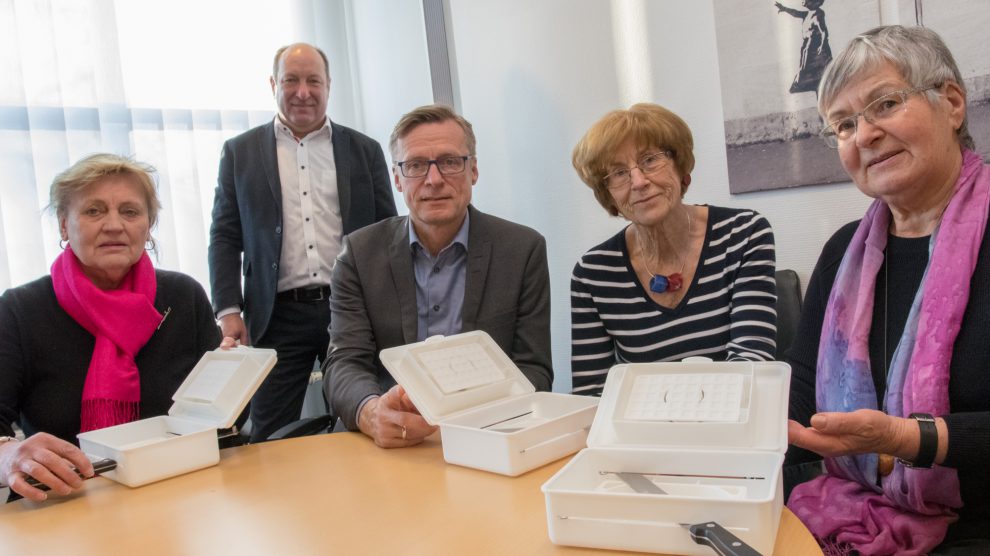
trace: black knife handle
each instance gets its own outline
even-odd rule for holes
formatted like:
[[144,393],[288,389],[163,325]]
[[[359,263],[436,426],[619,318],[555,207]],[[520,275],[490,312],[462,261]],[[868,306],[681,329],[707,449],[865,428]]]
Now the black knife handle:
[[690,525],[688,529],[693,539],[696,543],[710,546],[718,554],[724,556],[762,556],[761,554],[720,525],[714,522],[706,522]]
[[[94,469],[94,477],[98,476],[105,472],[115,469],[117,465],[116,461],[111,459],[100,459],[92,462]],[[42,483],[33,477],[29,475],[25,477],[28,485],[43,491],[47,491],[51,488],[46,484]],[[78,473],[78,470],[77,473],[82,479],[86,480],[87,478]]]

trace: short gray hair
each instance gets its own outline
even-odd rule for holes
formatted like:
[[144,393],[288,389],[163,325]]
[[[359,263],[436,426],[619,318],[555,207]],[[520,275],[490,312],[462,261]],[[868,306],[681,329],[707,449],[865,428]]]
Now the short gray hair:
[[[855,37],[824,71],[818,90],[818,110],[824,119],[828,108],[843,89],[864,72],[872,70],[885,63],[893,65],[913,88],[940,84],[951,81],[957,84],[965,97],[966,91],[961,74],[951,52],[938,34],[924,27],[905,27],[898,25],[875,27]],[[961,145],[970,149],[975,149],[974,142],[968,130],[968,113],[957,131],[957,137]],[[929,102],[935,102],[939,93],[933,90],[926,93]]]

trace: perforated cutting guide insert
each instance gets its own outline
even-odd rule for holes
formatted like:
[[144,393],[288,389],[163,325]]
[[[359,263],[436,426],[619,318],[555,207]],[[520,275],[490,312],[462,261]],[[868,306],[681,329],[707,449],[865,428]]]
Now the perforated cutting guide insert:
[[462,345],[424,351],[417,354],[421,364],[427,371],[435,383],[445,395],[489,384],[502,380],[503,374],[486,352],[483,346],[476,344],[466,344]]
[[644,374],[636,377],[626,407],[625,418],[631,420],[658,421],[701,421],[734,422],[739,420],[744,381],[743,374],[704,373],[684,374]]

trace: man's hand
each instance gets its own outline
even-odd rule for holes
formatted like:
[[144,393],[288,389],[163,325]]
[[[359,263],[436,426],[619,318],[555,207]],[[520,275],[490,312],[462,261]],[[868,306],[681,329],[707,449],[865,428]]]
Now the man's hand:
[[378,446],[385,448],[405,447],[418,444],[436,431],[437,427],[428,424],[413,404],[402,387],[396,385],[380,397],[369,400],[361,409],[358,420],[360,430],[373,439]]
[[251,343],[246,326],[243,319],[239,313],[233,313],[224,316],[219,320],[222,333],[225,338],[231,338],[242,345],[249,346]]

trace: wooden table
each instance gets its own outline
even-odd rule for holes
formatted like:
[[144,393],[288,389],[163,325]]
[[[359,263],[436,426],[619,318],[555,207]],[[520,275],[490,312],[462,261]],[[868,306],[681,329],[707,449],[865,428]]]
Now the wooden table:
[[[167,555],[210,555],[385,554],[389,555],[498,554],[510,555],[602,553],[595,550],[556,546],[548,539],[544,496],[539,487],[566,462],[567,458],[513,478],[444,463],[438,436],[415,448],[383,450],[359,433],[336,433],[223,450],[220,465],[132,490],[102,477],[90,480],[78,494],[37,504],[22,500],[0,508],[0,555],[94,555],[117,554]],[[822,554],[807,529],[785,508],[776,545],[777,555]]]

